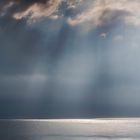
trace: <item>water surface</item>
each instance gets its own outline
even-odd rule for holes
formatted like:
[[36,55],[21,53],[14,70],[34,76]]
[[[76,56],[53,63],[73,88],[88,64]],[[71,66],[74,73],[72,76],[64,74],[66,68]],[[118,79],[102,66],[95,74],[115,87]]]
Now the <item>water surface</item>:
[[140,119],[134,119],[101,119],[81,120],[51,120],[0,120],[0,139],[3,140],[111,140],[139,140],[140,138]]

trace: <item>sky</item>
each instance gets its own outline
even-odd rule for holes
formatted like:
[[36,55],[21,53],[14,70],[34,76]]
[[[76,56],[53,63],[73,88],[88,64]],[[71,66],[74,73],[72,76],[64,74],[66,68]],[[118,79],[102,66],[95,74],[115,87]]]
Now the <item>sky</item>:
[[0,118],[84,118],[107,117],[140,117],[140,111],[140,54],[140,9],[139,11],[140,4],[139,0],[64,0],[0,0]]

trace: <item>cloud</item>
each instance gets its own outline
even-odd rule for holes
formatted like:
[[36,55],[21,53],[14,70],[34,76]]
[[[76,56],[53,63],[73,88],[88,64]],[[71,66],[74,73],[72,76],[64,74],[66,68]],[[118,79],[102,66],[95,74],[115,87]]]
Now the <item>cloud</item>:
[[59,5],[61,1],[59,0],[50,0],[45,3],[35,3],[30,6],[24,11],[18,12],[13,15],[15,17],[13,18],[20,19],[24,17],[30,16],[30,19],[34,19],[42,17],[47,17],[51,15],[55,12],[56,12]]
[[[34,20],[47,17],[52,17],[52,19],[57,19],[63,16],[59,16],[59,12],[66,8],[67,9],[71,9],[74,11],[72,15],[68,15],[66,16],[67,22],[69,25],[73,26],[86,23],[92,27],[95,26],[95,27],[100,26],[104,26],[116,23],[118,22],[119,23],[123,22],[124,23],[133,25],[138,26],[140,25],[140,11],[139,9],[140,5],[139,0],[109,0],[58,0],[6,0],[2,2],[0,2],[0,16],[6,16],[14,18],[15,20],[19,20],[25,18],[29,20]],[[66,7],[63,4],[65,3]]]
[[[90,5],[86,8],[83,9],[81,13],[77,15],[73,18],[70,18],[68,19],[68,23],[73,26],[76,25],[83,23],[89,23],[90,25],[97,26],[103,26],[113,24],[119,22],[123,22],[127,24],[138,25],[140,25],[140,11],[139,9],[140,5],[139,0],[116,0],[96,0],[94,1],[90,1]],[[85,3],[87,2],[85,1],[84,1]]]
[[108,34],[109,33],[101,33],[100,36],[102,38],[106,38]]
[[53,17],[56,12],[58,15],[58,9],[59,9],[61,4],[64,3],[67,5],[67,8],[74,8],[77,4],[78,3],[82,1],[82,0],[49,0],[5,0],[4,2],[0,2],[0,16],[6,16],[13,17],[13,18],[18,20],[24,18],[33,19],[37,19],[43,17],[48,17],[53,15]]
[[54,12],[57,10],[59,3],[60,5],[61,0],[27,0],[29,1],[25,0],[6,0],[5,2],[1,2],[0,5],[0,14],[4,16],[9,16],[7,15],[14,17],[16,19],[21,19],[21,18],[29,16],[30,18],[34,18],[45,17],[49,16]]

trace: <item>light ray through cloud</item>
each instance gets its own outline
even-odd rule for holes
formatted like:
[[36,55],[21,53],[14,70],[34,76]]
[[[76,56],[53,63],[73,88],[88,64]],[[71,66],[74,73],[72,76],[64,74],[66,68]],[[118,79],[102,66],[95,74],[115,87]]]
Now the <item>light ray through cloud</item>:
[[13,116],[17,117],[24,116],[30,116],[42,118],[58,118],[91,117],[122,116],[140,115],[139,111],[140,87],[140,65],[139,61],[140,43],[140,9],[139,11],[140,4],[139,0],[93,0],[32,0],[28,1],[24,0],[6,0],[0,3],[0,84],[0,112],[2,112],[2,116],[8,117]]

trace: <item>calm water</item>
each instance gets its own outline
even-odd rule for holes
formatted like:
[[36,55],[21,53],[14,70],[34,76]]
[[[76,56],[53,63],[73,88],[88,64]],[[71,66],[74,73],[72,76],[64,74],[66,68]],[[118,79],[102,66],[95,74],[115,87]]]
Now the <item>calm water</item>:
[[109,139],[116,140],[139,140],[140,138],[140,119],[101,119],[93,120],[95,119],[91,120],[0,120],[0,140],[111,140]]

